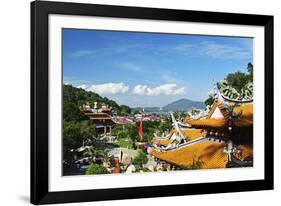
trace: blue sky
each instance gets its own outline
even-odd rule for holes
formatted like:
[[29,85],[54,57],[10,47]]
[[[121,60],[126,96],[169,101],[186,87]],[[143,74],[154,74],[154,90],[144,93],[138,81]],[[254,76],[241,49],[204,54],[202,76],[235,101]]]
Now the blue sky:
[[140,106],[163,106],[173,101],[183,98],[194,100],[204,101],[207,97],[209,92],[213,86],[213,82],[221,80],[229,73],[237,71],[241,71],[245,72],[248,62],[253,62],[253,39],[249,38],[172,34],[160,34],[136,32],[125,32],[85,30],[63,29],[63,79],[64,83],[89,90],[112,99],[116,101],[120,104],[125,104],[133,107]]

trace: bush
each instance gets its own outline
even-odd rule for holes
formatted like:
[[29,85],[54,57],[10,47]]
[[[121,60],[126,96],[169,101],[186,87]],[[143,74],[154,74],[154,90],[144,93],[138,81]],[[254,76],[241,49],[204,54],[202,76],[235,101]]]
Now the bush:
[[109,173],[105,167],[101,165],[95,164],[91,164],[89,168],[87,169],[86,174],[86,175],[99,174],[107,174]]
[[133,164],[138,165],[136,166],[142,167],[142,165],[147,163],[148,162],[148,158],[146,154],[142,151],[139,151],[138,155],[136,156],[133,162]]
[[151,172],[148,168],[144,167],[146,168],[143,168],[143,172]]

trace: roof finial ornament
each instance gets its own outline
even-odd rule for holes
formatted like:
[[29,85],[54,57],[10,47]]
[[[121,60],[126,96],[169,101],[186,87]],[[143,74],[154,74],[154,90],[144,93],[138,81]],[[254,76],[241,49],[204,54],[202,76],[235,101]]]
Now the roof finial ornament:
[[216,80],[214,79],[212,79],[213,85],[213,98],[217,98],[218,96],[218,84]]

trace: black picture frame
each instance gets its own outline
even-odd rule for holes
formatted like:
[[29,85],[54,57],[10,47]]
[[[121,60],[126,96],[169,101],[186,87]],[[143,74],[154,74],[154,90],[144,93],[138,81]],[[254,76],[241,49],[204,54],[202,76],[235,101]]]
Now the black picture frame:
[[[56,2],[35,1],[31,3],[31,184],[31,203],[36,204],[64,203],[73,202],[125,199],[185,195],[204,194],[234,192],[262,190],[272,190],[274,185],[273,170],[273,81],[273,16],[242,14],[210,12],[149,8],[85,4]],[[78,190],[55,192],[49,192],[48,187],[48,102],[48,83],[49,79],[48,74],[48,14],[75,15],[145,19],[197,22],[225,24],[248,25],[264,26],[265,30],[265,48],[264,52],[265,62],[264,66],[265,72],[265,135],[264,133],[265,143],[264,147],[265,153],[265,166],[264,168],[265,176],[264,180],[239,181],[212,183],[173,185],[141,187],[108,189],[82,190]]]

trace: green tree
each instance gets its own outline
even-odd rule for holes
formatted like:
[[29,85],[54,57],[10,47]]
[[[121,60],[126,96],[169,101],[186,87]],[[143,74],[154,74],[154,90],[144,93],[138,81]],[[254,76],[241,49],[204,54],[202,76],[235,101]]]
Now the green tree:
[[171,118],[168,118],[166,119],[161,122],[160,123],[158,129],[159,127],[159,130],[160,134],[161,134],[167,131],[170,131],[172,127]]
[[101,165],[95,164],[91,164],[87,170],[86,171],[86,175],[99,174],[107,174],[109,173],[105,167]]
[[85,151],[84,154],[83,152],[84,157],[88,158],[88,162],[91,164],[93,164],[94,158],[97,156],[98,152],[93,146],[89,146]]
[[73,121],[65,121],[64,119],[63,124],[63,147],[64,159],[67,160],[71,160],[76,148],[80,147],[85,144],[83,143],[90,142],[96,146],[99,146],[101,141],[99,139],[95,138],[96,136],[96,130],[95,125],[91,124],[92,123],[88,120],[78,121],[79,122]]
[[142,152],[144,151],[139,151],[138,155],[134,158],[133,163],[134,164],[142,168],[144,163],[145,165],[148,161],[148,158],[146,154],[147,153]]
[[77,123],[79,125],[80,133],[81,137],[85,140],[91,140],[95,137],[97,136],[96,129],[95,125],[90,122],[91,121],[85,120],[87,121],[83,120],[85,121],[79,121],[81,122]]
[[242,88],[249,82],[249,77],[247,73],[244,73],[239,71],[237,72],[228,74],[226,78],[228,84],[234,88],[239,92],[241,92]]
[[[156,121],[146,121],[144,122],[143,123],[143,141],[145,142],[149,142],[153,139],[155,131],[159,130],[159,128],[160,122]],[[137,135],[138,141],[139,139],[139,135]]]
[[124,105],[120,105],[120,110],[119,114],[122,115],[129,115],[131,112],[131,108],[128,106]]
[[72,160],[73,156],[73,152],[72,150],[79,147],[83,144],[83,139],[80,135],[79,131],[80,131],[79,127],[75,122],[71,121],[72,122],[63,121],[63,155],[64,160]]
[[86,120],[80,121],[81,122],[69,121],[65,121],[64,119],[63,124],[63,136],[64,146],[70,149],[76,148],[81,146],[82,144],[83,146],[83,141],[92,140],[96,135],[96,129],[95,125],[91,124],[90,121]]
[[[233,88],[240,94],[242,93],[242,88],[246,88],[244,87],[249,83],[253,82],[253,65],[250,61],[247,65],[247,72],[244,72],[238,71],[234,73],[229,73],[226,77],[225,79],[228,85]],[[210,106],[212,105],[214,100],[213,96],[210,95],[205,101],[205,105],[207,106],[210,105]]]
[[87,120],[88,118],[80,111],[78,106],[75,103],[69,102],[64,101],[63,104],[63,119],[66,121],[74,121]]
[[246,86],[245,85],[249,83],[249,82],[253,82],[253,65],[250,61],[247,65],[247,73],[245,72],[240,72],[240,71],[233,73],[228,74],[226,78],[228,84],[234,88],[239,92],[241,92],[242,88]]
[[206,107],[207,106],[212,106],[214,102],[214,97],[211,95],[209,95],[207,99],[206,99],[204,103]]
[[253,65],[250,61],[247,66],[248,74],[249,72],[248,78],[250,82],[253,82]]
[[102,151],[103,155],[103,159],[104,163],[106,163],[110,162],[111,157],[109,153],[109,149],[105,149]]

